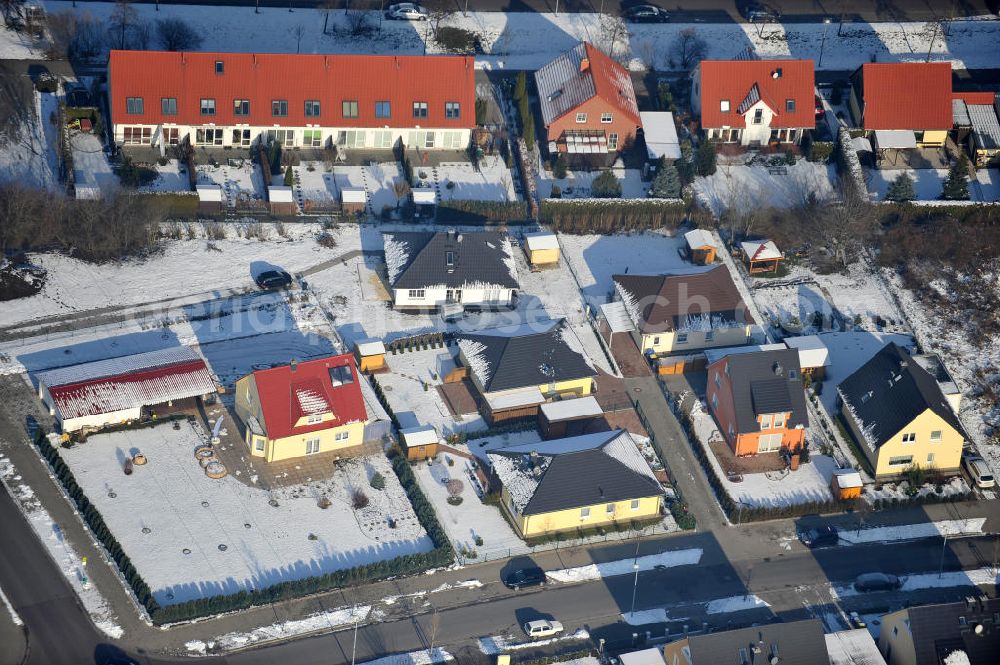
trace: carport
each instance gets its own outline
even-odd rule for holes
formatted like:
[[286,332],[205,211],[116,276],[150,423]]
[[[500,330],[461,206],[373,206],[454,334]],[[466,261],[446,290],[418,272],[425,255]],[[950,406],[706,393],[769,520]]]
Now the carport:
[[888,156],[891,150],[892,157],[891,164],[896,165],[900,150],[913,150],[917,148],[916,138],[914,132],[910,130],[875,130],[873,134],[874,149],[880,161]]

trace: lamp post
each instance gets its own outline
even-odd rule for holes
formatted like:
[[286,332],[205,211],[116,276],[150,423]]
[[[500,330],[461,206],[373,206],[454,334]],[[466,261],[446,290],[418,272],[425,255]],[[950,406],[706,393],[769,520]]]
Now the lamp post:
[[634,615],[637,596],[637,586],[639,570],[638,557],[641,540],[641,529],[637,535],[636,549],[633,562],[634,580],[631,609],[631,614]]
[[943,540],[941,554],[939,568],[939,580],[943,575],[943,569],[944,559],[948,540],[948,536],[946,533],[943,537]]
[[822,63],[825,46],[825,42],[831,20],[828,16],[823,19],[824,26],[824,30],[822,39],[821,44],[821,49],[819,57],[817,64],[817,69],[821,67]]
[[358,626],[359,622],[358,619],[357,608],[356,603],[352,610],[354,621],[353,641],[352,648],[352,652],[351,665],[355,665],[356,649]]

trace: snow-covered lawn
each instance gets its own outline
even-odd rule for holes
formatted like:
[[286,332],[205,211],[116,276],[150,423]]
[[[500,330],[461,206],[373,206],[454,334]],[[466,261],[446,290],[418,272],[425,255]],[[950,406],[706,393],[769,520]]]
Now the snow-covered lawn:
[[74,176],[78,198],[86,197],[85,190],[95,195],[106,196],[115,192],[120,188],[120,182],[117,176],[112,170],[100,138],[92,133],[73,131],[70,135],[70,145],[72,153]]
[[837,386],[874,356],[882,348],[891,341],[907,348],[913,347],[913,339],[908,335],[885,333],[867,331],[865,332],[832,332],[819,335],[829,351],[830,364],[826,369],[826,376],[820,400],[831,417],[835,417],[837,410],[836,406]]
[[698,565],[704,551],[698,547],[689,549],[666,551],[655,554],[641,556],[633,559],[626,559],[588,565],[579,567],[553,570],[546,571],[546,577],[551,581],[563,583],[590,581],[613,576],[630,574],[635,572],[637,565],[639,571],[647,571],[656,569],[688,565]]
[[[0,480],[16,503],[55,563],[59,567],[98,629],[113,639],[120,639],[124,633],[106,600],[97,588],[87,580],[84,565],[74,548],[66,539],[60,526],[53,520],[31,488],[23,482],[16,469],[7,457],[0,455]],[[4,597],[4,601],[13,617],[17,616]]]
[[0,25],[0,60],[45,60],[44,45],[33,40],[26,31],[16,31],[9,28],[5,25]]
[[340,194],[336,186],[334,168],[325,162],[311,161],[304,161],[300,165],[293,167],[294,181],[293,189],[300,202],[311,201],[318,203],[328,203],[340,200]]
[[[334,174],[335,196],[339,197],[341,191],[346,188],[361,188],[367,192],[370,211],[378,215],[384,207],[395,208],[399,201],[393,188],[396,182],[406,180],[397,162],[386,162],[365,166],[352,166],[338,165],[334,167]],[[415,173],[425,168],[414,167]]]
[[499,155],[486,155],[479,163],[478,171],[468,162],[444,162],[433,169],[437,179],[434,183],[437,187],[441,200],[478,200],[511,201],[517,200],[513,182],[513,176]]
[[[895,483],[886,483],[879,486],[873,485],[865,488],[862,498],[869,503],[873,503],[877,501],[889,502],[893,500],[900,502],[910,501],[913,497],[907,493],[909,489],[909,482],[905,480]],[[941,485],[941,493],[937,491],[938,487],[935,483],[929,482],[922,485],[915,494],[917,498],[936,494],[939,497],[956,497],[969,495],[972,491],[962,475],[956,475]]]
[[[888,188],[900,174],[907,173],[914,182],[914,189],[919,201],[935,201],[941,198],[944,182],[948,174],[948,169],[897,169],[889,170],[867,169],[866,174],[869,181],[869,191],[873,199],[880,201],[884,200]],[[989,202],[1000,201],[1000,169],[985,169],[977,171],[977,178],[969,184],[970,201]]]
[[[58,188],[59,159],[57,154],[58,140],[58,108],[62,97],[54,93],[42,93],[32,90],[34,104],[32,116],[26,127],[23,123],[20,129],[20,139],[0,142],[0,181],[7,182],[16,181],[26,185],[49,189]],[[0,35],[8,34],[8,30],[0,25]],[[0,50],[5,45],[0,39]]]
[[764,207],[791,207],[805,205],[812,195],[821,203],[835,198],[836,177],[836,166],[832,164],[818,164],[800,158],[794,166],[779,166],[788,172],[784,174],[771,174],[767,166],[760,164],[749,166],[739,164],[727,165],[720,162],[715,175],[696,178],[693,185],[697,198],[717,216],[727,209],[746,210]]
[[143,192],[185,192],[190,191],[189,179],[186,171],[187,167],[180,164],[179,160],[171,158],[163,165],[155,164],[151,167],[157,172],[157,178],[153,182],[140,188]]
[[742,482],[733,482],[728,478],[708,443],[723,438],[713,417],[698,400],[693,400],[690,414],[695,432],[706,451],[708,458],[727,493],[734,502],[746,507],[776,508],[814,501],[831,501],[830,482],[837,465],[834,458],[815,453],[810,455],[810,461],[793,471],[742,474]]
[[[602,171],[569,171],[566,178],[560,179],[553,178],[551,171],[546,171],[539,165],[536,180],[539,197],[544,198],[550,197],[553,185],[558,185],[562,193],[562,198],[570,199],[577,198],[592,198],[592,182]],[[642,182],[640,169],[631,169],[617,168],[611,170],[622,186],[622,198],[631,199],[645,199],[650,183]]]
[[868,528],[859,530],[841,530],[840,535],[840,543],[849,545],[913,540],[936,537],[948,537],[982,535],[985,518],[970,518],[958,520],[947,520],[907,525]]
[[[194,448],[207,442],[204,433],[185,423],[177,430],[166,424],[154,428],[97,435],[62,454],[70,469],[160,603],[167,604],[265,586],[413,553],[433,549],[387,459],[380,455],[349,460],[327,480],[269,491],[245,485],[231,475],[216,481],[206,476],[193,455]],[[127,477],[120,471],[123,458],[141,450],[149,462]],[[351,497],[354,488],[365,490],[370,502],[366,508],[353,511]],[[369,478],[378,471],[387,483],[382,491],[369,488]],[[334,503],[329,510],[320,509],[318,499],[324,495]],[[395,528],[389,528],[388,518],[395,520]]]
[[216,166],[209,164],[198,164],[196,168],[198,185],[218,185],[222,187],[224,200],[233,205],[239,203],[262,202],[267,200],[267,196],[262,173],[260,167],[249,159],[239,159],[231,166],[228,161],[218,161]]

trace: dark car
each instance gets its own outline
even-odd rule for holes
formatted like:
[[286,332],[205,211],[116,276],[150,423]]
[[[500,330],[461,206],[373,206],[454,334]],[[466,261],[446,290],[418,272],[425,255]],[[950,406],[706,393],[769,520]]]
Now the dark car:
[[815,107],[815,119],[822,119],[825,115],[825,108],[822,100],[819,95],[815,95],[814,103]]
[[503,579],[504,585],[511,589],[516,590],[526,587],[544,585],[545,579],[545,572],[540,568],[535,567],[533,568],[525,568],[514,570]]
[[766,5],[756,2],[747,2],[741,6],[741,13],[748,22],[755,23],[777,22],[780,18],[780,12]]
[[265,289],[276,289],[287,288],[292,282],[291,276],[285,271],[278,269],[270,269],[262,272],[255,277],[255,281],[260,288]]
[[669,14],[661,8],[651,5],[639,5],[628,8],[623,12],[623,16],[626,21],[636,23],[663,23],[669,21]]
[[806,546],[810,548],[816,548],[834,546],[839,543],[839,535],[836,527],[827,525],[814,528],[804,531],[799,534],[800,541]]
[[858,576],[854,583],[854,587],[858,592],[881,591],[890,591],[899,589],[902,585],[902,581],[897,576],[885,573],[866,573]]

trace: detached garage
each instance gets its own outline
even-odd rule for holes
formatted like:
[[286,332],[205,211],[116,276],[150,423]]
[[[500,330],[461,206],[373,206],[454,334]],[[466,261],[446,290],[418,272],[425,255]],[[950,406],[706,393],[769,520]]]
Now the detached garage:
[[198,398],[216,392],[216,386],[203,359],[188,347],[179,346],[162,350],[58,368],[35,374],[39,396],[64,432],[99,429],[106,426],[139,419],[146,415],[160,415],[183,400]]

